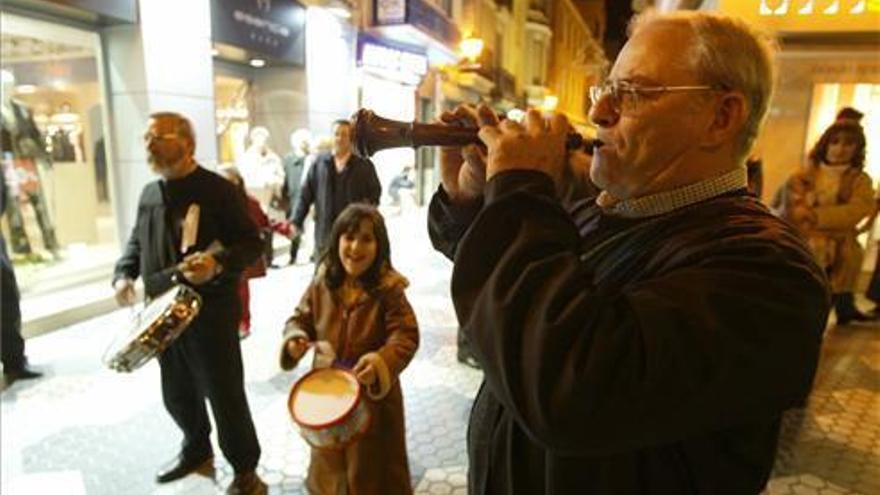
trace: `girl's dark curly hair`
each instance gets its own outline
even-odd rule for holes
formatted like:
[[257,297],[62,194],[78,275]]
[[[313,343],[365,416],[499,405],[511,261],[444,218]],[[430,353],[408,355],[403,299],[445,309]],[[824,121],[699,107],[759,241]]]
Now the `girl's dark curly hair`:
[[856,121],[850,120],[842,120],[836,122],[827,128],[811,150],[808,156],[811,165],[817,167],[821,164],[826,162],[827,153],[831,140],[835,138],[838,134],[846,134],[852,137],[856,141],[857,147],[850,166],[858,169],[862,169],[864,165],[866,154],[866,139],[863,128]]
[[329,289],[334,290],[340,287],[345,280],[346,272],[339,255],[339,249],[340,239],[343,235],[357,232],[363,219],[369,220],[373,227],[373,232],[377,245],[376,257],[372,264],[359,278],[362,285],[368,291],[378,287],[383,267],[391,268],[390,242],[383,217],[375,207],[364,203],[355,203],[346,207],[335,221],[333,225],[330,237],[331,241],[321,255],[321,262],[326,266],[325,283]]

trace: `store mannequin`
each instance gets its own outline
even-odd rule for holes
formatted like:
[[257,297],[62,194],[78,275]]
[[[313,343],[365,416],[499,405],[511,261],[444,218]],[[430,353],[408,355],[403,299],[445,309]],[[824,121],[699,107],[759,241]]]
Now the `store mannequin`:
[[51,155],[54,162],[81,162],[85,161],[81,144],[82,128],[81,119],[79,115],[73,112],[70,103],[65,102],[50,116],[47,131],[51,148]]
[[21,208],[29,202],[33,209],[42,234],[44,247],[57,257],[59,249],[42,186],[42,176],[51,169],[51,159],[45,148],[43,137],[37,128],[30,110],[22,103],[12,99],[12,90],[15,84],[14,76],[7,70],[1,70],[0,76],[0,146],[4,177],[9,185],[10,197],[7,213],[10,228],[12,251],[18,254],[33,255],[33,250],[25,228],[25,223]]
[[266,127],[253,127],[249,135],[249,144],[238,165],[248,191],[257,198],[263,208],[268,209],[270,199],[274,191],[280,191],[284,178],[284,173],[280,157],[269,146],[268,142],[270,134]]

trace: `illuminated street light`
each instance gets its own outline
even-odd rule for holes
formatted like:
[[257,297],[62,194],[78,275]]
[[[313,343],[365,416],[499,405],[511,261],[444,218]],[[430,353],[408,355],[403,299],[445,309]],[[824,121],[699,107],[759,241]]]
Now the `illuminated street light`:
[[482,39],[469,37],[462,40],[460,44],[460,50],[464,57],[472,61],[476,60],[480,55],[483,49],[484,44]]

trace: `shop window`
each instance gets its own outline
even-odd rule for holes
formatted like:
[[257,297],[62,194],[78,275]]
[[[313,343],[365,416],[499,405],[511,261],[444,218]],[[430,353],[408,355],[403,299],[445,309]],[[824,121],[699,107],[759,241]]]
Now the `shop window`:
[[234,164],[243,156],[250,127],[251,110],[248,103],[251,85],[247,79],[221,75],[215,77],[216,119],[219,163],[224,164]]
[[73,283],[82,282],[76,274],[95,273],[97,267],[111,267],[119,249],[111,197],[111,169],[105,148],[104,99],[99,74],[99,43],[98,34],[4,13],[0,19],[2,92],[0,98],[2,117],[2,168],[9,194],[9,202],[2,221],[3,233],[16,266],[20,285],[24,295],[59,277],[66,277]]

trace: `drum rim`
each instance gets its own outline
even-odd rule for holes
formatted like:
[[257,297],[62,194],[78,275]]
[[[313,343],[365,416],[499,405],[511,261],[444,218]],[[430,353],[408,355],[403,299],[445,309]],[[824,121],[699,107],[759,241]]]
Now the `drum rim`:
[[[298,380],[291,389],[288,398],[288,410],[295,423],[302,427],[313,429],[325,429],[345,423],[352,414],[361,404],[363,397],[362,388],[354,375],[350,370],[336,366],[332,366],[327,368],[312,369]],[[296,392],[304,381],[310,376],[319,372],[324,372],[330,370],[341,372],[353,378],[357,385],[355,399],[352,404],[346,412],[335,419],[325,423],[308,423],[297,418],[292,402]]]
[[[108,358],[109,348],[105,350],[102,362],[108,367],[116,371],[125,372],[133,372],[166,350],[173,342],[169,343],[165,348],[145,348],[139,342],[143,337],[151,335],[157,327],[161,327],[163,320],[172,314],[174,309],[173,305],[178,303],[180,299],[188,299],[183,303],[195,309],[194,313],[188,316],[182,323],[183,329],[181,333],[186,330],[199,315],[203,306],[203,298],[195,288],[179,283],[158,294],[157,296],[146,299],[146,304],[150,304],[154,301],[170,293],[175,292],[172,300],[155,319],[138,333],[130,336],[131,338],[125,345],[118,349]],[[142,351],[143,355],[139,360],[139,364],[133,366],[117,367],[112,365],[123,356],[134,350]]]
[[367,410],[365,405],[359,403],[357,407],[364,407],[364,412],[366,415],[365,427],[361,430],[356,431],[345,441],[337,444],[323,445],[317,443],[313,443],[308,434],[319,434],[317,429],[307,433],[301,431],[301,435],[308,445],[315,449],[326,451],[339,451],[344,450],[349,446],[358,441],[365,436],[370,429],[373,423],[373,415]]

